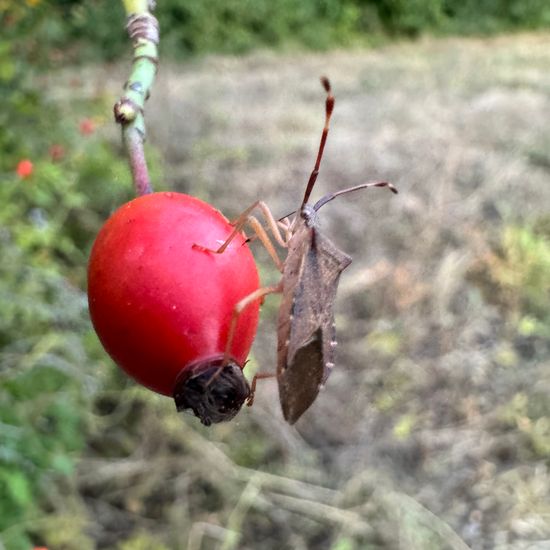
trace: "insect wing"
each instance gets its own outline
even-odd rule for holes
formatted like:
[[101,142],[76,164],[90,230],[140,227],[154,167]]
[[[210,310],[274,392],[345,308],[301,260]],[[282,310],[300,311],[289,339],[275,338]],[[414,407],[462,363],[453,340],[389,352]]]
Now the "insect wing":
[[312,337],[297,350],[292,364],[289,368],[285,369],[279,379],[279,394],[284,418],[291,424],[294,424],[316,399],[322,384],[323,370],[323,336],[320,326],[311,336]]
[[288,361],[288,350],[290,341],[291,329],[294,320],[293,313],[295,302],[295,296],[305,264],[305,259],[311,246],[312,241],[313,229],[309,227],[300,219],[299,225],[296,229],[290,241],[287,257],[284,264],[283,279],[283,293],[278,315],[277,336],[278,343],[277,348],[277,375],[279,379],[287,369]]
[[314,246],[317,250],[316,258],[320,268],[321,282],[320,294],[321,307],[319,311],[319,317],[323,331],[323,376],[322,383],[325,383],[334,365],[334,354],[336,343],[336,335],[334,317],[334,305],[340,276],[343,270],[351,264],[352,259],[333,244],[330,240],[317,230],[314,234]]
[[295,263],[299,268],[294,267],[293,273],[289,272],[284,289],[279,320],[278,374],[280,398],[285,419],[292,424],[308,409],[315,399],[322,385],[326,380],[334,363],[335,332],[333,307],[340,274],[351,262],[351,258],[338,249],[332,242],[314,228],[306,228],[309,234],[295,250],[291,250],[287,262],[290,267]]

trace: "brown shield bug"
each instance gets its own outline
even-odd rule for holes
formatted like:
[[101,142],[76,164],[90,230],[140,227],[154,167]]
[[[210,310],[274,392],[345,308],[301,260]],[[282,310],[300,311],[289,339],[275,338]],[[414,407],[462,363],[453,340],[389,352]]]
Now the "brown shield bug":
[[[248,305],[268,294],[283,293],[278,318],[277,373],[280,400],[284,418],[293,425],[314,401],[334,366],[334,349],[336,345],[333,308],[340,274],[353,260],[321,233],[317,225],[317,212],[324,205],[339,195],[372,187],[387,187],[394,193],[398,192],[391,183],[385,182],[366,183],[328,194],[312,205],[308,202],[317,178],[329,129],[329,125],[335,102],[328,78],[322,77],[321,82],[327,94],[325,106],[325,123],[314,168],[310,176],[300,208],[290,222],[287,217],[276,221],[265,203],[257,201],[242,213],[234,222],[234,231],[218,249],[213,250],[197,245],[201,249],[216,253],[223,253],[229,243],[247,224],[252,228],[267,250],[282,274],[279,284],[261,288],[243,299],[235,306],[224,359],[225,364],[231,360],[231,346],[239,315]],[[256,207],[262,212],[267,222],[267,226],[277,243],[288,250],[286,258],[282,263],[266,230],[251,213]],[[274,374],[258,374],[253,379],[248,404],[252,403],[257,379],[270,377]]]

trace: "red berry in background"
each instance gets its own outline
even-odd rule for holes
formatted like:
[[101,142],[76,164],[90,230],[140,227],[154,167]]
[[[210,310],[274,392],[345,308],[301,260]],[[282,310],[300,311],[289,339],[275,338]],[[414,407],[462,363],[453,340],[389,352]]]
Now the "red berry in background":
[[49,150],[49,154],[52,161],[53,162],[58,162],[62,160],[64,158],[65,154],[65,150],[63,146],[59,144],[52,144]]
[[191,408],[204,424],[230,419],[236,414],[249,394],[249,388],[242,371],[256,332],[260,303],[250,304],[239,317],[232,346],[230,363],[220,370],[233,310],[237,302],[259,288],[259,279],[254,260],[243,236],[236,237],[221,255],[192,247],[196,244],[215,249],[232,233],[233,227],[221,213],[203,201],[184,194],[166,192],[144,195],[120,207],[102,227],[93,246],[88,269],[88,296],[91,319],[102,344],[116,363],[141,384],[161,394],[174,396],[178,410]]
[[96,126],[94,121],[90,118],[85,118],[80,122],[79,127],[79,132],[83,135],[90,135],[94,133]]
[[20,178],[25,179],[31,176],[33,172],[34,167],[32,162],[28,159],[22,159],[18,164],[16,168],[16,173]]

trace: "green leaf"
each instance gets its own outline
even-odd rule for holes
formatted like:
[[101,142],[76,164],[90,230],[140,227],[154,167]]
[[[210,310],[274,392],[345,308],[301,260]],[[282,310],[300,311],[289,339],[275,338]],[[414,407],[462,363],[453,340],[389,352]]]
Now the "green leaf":
[[5,470],[0,472],[0,484],[3,484],[7,493],[15,503],[21,507],[23,507],[29,503],[31,499],[31,492],[27,478],[21,472],[13,470]]

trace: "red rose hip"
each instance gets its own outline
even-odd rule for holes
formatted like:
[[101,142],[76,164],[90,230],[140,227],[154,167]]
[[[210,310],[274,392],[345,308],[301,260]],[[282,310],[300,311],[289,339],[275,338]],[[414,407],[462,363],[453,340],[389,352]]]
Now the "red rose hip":
[[259,301],[252,303],[239,315],[230,350],[230,361],[221,369],[234,307],[242,299],[259,288],[259,278],[253,257],[242,235],[238,235],[221,255],[192,246],[196,244],[215,249],[229,236],[234,228],[221,213],[203,201],[184,194],[167,192],[144,195],[122,206],[110,217],[99,233],[92,249],[88,270],[88,294],[90,314],[95,329],[104,347],[116,363],[141,384],[161,394],[174,396],[178,410],[191,408],[205,425],[233,418],[249,394],[249,387],[242,373],[242,368],[249,352],[256,332],[259,310]]

